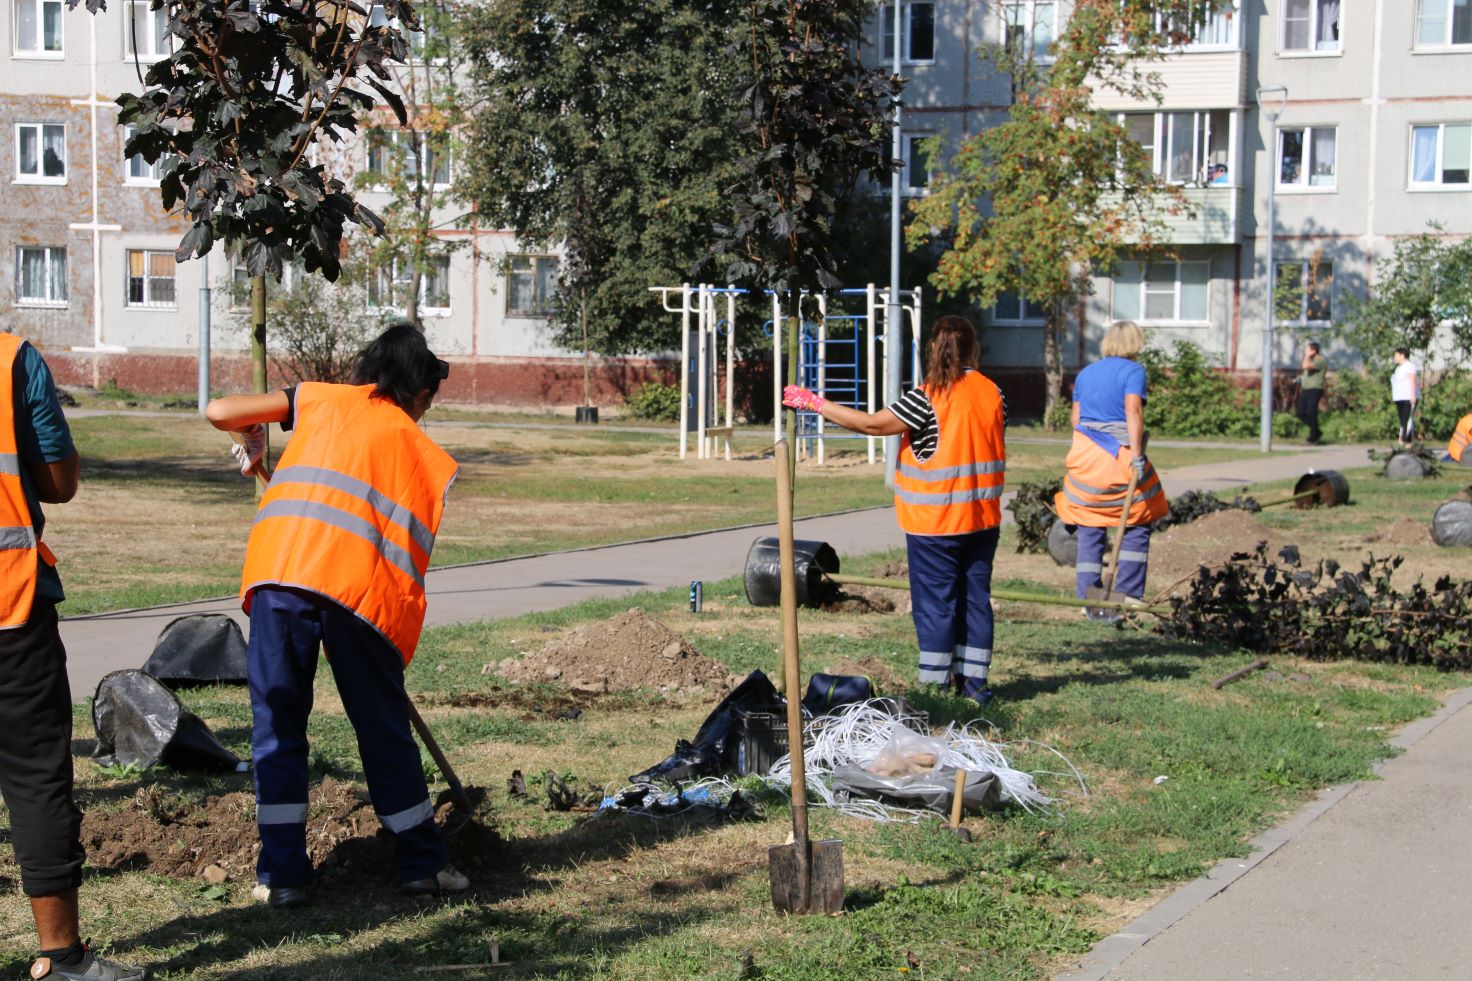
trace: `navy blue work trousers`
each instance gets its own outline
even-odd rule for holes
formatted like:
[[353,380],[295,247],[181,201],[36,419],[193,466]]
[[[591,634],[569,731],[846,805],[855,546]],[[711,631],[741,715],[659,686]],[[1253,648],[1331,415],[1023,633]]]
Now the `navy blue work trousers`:
[[[1151,529],[1150,525],[1136,525],[1125,529],[1113,591],[1128,597],[1143,598],[1147,575]],[[1079,598],[1084,598],[1089,587],[1102,585],[1103,559],[1108,528],[1079,526],[1077,532],[1076,589]]]
[[252,747],[261,849],[257,864],[259,882],[280,887],[306,887],[315,878],[306,846],[308,807],[308,722],[319,650],[325,645],[332,673],[348,719],[354,728],[372,803],[381,822],[394,836],[400,881],[408,882],[433,876],[449,863],[446,845],[435,823],[418,749],[411,732],[403,663],[399,654],[374,628],[347,609],[317,594],[264,586],[254,593],[250,617],[248,678],[253,714]]
[[963,535],[949,536],[906,535],[913,615],[919,647],[919,682],[933,684],[949,684],[953,676],[986,681],[991,663],[994,625],[990,594],[993,563],[1000,531],[994,528]]

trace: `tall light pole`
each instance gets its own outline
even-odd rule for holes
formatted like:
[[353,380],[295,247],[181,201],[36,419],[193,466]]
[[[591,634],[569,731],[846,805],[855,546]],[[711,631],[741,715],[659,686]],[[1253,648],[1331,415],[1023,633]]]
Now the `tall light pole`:
[[[901,219],[902,171],[895,171],[891,180],[891,225],[890,284],[886,315],[885,346],[885,404],[891,404],[901,398],[902,372],[905,359],[901,351],[903,341],[902,320],[903,313],[900,294]],[[892,73],[898,77],[902,69],[902,15],[906,4],[901,0],[892,0],[893,32]],[[886,485],[893,486],[899,451],[899,437],[885,437],[884,451]],[[901,106],[896,102],[892,127],[892,159],[903,159],[901,124]]]
[[204,415],[210,392],[210,344],[211,322],[211,293],[209,275],[209,254],[205,253],[201,258],[201,285],[199,291],[198,334],[198,362],[197,407],[200,414]]
[[1266,185],[1267,207],[1266,291],[1263,322],[1260,409],[1260,451],[1270,453],[1272,444],[1273,372],[1275,357],[1273,325],[1274,321],[1275,265],[1274,255],[1275,233],[1275,194],[1278,163],[1276,123],[1287,102],[1288,90],[1283,84],[1257,87],[1256,98],[1260,112],[1269,123],[1267,145],[1269,166]]

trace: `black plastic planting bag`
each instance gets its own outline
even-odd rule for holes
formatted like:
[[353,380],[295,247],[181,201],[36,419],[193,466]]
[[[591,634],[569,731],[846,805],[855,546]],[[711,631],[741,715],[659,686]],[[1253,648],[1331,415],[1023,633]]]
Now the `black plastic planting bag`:
[[[940,768],[930,772],[898,777],[879,776],[853,764],[835,768],[830,776],[833,790],[855,796],[886,799],[904,807],[920,806],[944,814],[949,812],[955,789],[956,768]],[[977,812],[999,808],[1001,804],[1001,785],[995,774],[988,772],[967,772],[963,794],[963,812]]]
[[1384,474],[1388,479],[1403,480],[1421,479],[1426,473],[1426,465],[1416,454],[1404,452],[1397,452],[1392,455],[1385,465]]
[[657,780],[674,781],[718,773],[735,766],[735,741],[731,738],[738,724],[737,712],[780,712],[785,710],[785,703],[765,674],[757,669],[728,694],[707,717],[692,741],[678,740],[673,754],[658,764],[630,777],[630,783],[643,784]]
[[1462,500],[1451,500],[1440,505],[1434,513],[1431,524],[1432,539],[1439,545],[1446,547],[1472,547],[1472,503]]
[[1049,528],[1047,539],[1047,550],[1057,565],[1069,567],[1076,565],[1078,549],[1076,527],[1070,526],[1059,520],[1055,520]]
[[160,634],[154,650],[142,670],[165,683],[176,687],[193,684],[246,684],[246,643],[239,627],[232,618],[221,614],[202,614],[178,618],[168,624]]
[[[840,572],[839,556],[827,542],[797,540],[793,542],[797,601],[800,606],[818,606],[833,589],[833,585],[824,579],[824,573]],[[774,536],[755,539],[749,550],[744,571],[745,592],[749,603],[754,606],[775,606],[779,604],[781,583],[779,539]]]
[[205,723],[186,709],[172,691],[157,679],[138,669],[111,672],[99,682],[93,705],[93,719],[98,741],[96,756],[99,765],[134,765],[146,769],[161,762],[176,769],[222,769],[239,771],[249,768],[237,756],[222,746]]

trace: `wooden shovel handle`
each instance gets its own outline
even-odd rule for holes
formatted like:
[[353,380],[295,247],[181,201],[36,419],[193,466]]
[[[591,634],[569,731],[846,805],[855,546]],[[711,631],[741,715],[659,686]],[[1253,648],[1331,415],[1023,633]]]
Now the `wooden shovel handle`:
[[793,832],[797,855],[800,884],[799,908],[807,910],[810,894],[810,851],[806,791],[801,703],[791,473],[789,460],[790,448],[786,440],[779,440],[775,445],[780,577],[780,602],[783,637],[784,690],[787,706],[787,725],[790,765]]
[[950,825],[952,829],[960,828],[964,802],[964,793],[968,772],[962,769],[957,769],[950,819]]
[[1108,577],[1103,598],[1107,601],[1111,598],[1117,575],[1118,565],[1125,533],[1129,525],[1129,513],[1132,507],[1140,473],[1134,468],[1132,459],[1131,464],[1131,473],[1122,507],[1122,513],[1115,543],[1112,552]]

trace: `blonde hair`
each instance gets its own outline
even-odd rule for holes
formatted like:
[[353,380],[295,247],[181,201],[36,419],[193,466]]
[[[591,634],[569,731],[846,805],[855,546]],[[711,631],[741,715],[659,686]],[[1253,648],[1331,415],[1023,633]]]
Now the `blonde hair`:
[[1101,354],[1106,357],[1135,358],[1144,347],[1145,341],[1142,330],[1132,321],[1115,321],[1107,330],[1101,344]]

